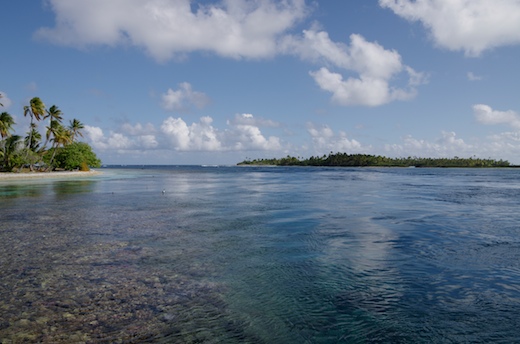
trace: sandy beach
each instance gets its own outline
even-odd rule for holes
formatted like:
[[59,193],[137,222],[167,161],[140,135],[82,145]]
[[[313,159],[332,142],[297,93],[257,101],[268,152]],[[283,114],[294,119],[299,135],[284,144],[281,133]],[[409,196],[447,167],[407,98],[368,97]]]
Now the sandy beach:
[[89,171],[70,171],[48,172],[34,172],[18,173],[14,173],[4,172],[0,173],[0,181],[9,180],[29,179],[52,178],[61,178],[82,177],[98,175],[103,173],[95,170],[91,170]]

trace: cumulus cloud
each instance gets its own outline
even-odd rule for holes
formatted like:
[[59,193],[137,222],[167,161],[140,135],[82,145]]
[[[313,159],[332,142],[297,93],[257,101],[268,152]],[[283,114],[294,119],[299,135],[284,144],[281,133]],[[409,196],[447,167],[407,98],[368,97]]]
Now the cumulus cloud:
[[[357,75],[349,77],[345,80],[342,74],[331,71],[329,67],[324,67],[310,73],[320,88],[331,93],[333,101],[342,105],[378,106],[396,100],[405,100],[413,98],[416,94],[416,86],[426,82],[426,76],[403,64],[400,54],[394,50],[388,50],[376,42],[368,42],[363,36],[356,34],[350,35],[350,45],[346,45],[340,42],[333,42],[326,31],[305,30],[302,37],[291,36],[284,39],[282,49],[285,53],[294,54],[304,59],[324,63]],[[408,75],[408,82],[404,88],[391,85],[391,81],[403,73]]]
[[[252,114],[245,114],[240,116],[236,116],[234,120],[228,121],[226,128],[220,129],[213,126],[213,119],[208,116],[202,117],[196,122],[189,124],[181,118],[167,117],[157,131],[152,124],[137,124],[133,125],[126,123],[121,126],[118,131],[110,131],[106,135],[101,128],[86,125],[84,131],[85,137],[96,150],[105,151],[114,150],[120,152],[130,152],[161,149],[166,150],[211,152],[224,151],[261,150],[275,151],[284,148],[280,138],[273,136],[266,137],[258,126],[259,122],[272,126],[272,122],[261,119],[257,121]],[[245,121],[238,120],[241,116]]]
[[180,54],[201,50],[213,52],[221,56],[236,58],[262,58],[272,56],[276,53],[276,43],[280,36],[307,15],[307,8],[304,0],[287,0],[283,1],[267,0],[260,1],[240,0],[214,2],[213,4],[200,4],[195,9],[190,0],[175,0],[171,1],[157,0],[107,0],[47,0],[56,15],[55,27],[40,28],[35,34],[36,37],[58,44],[83,48],[93,45],[128,45],[142,48],[157,60],[164,61]]
[[97,149],[104,150],[108,147],[102,128],[86,125],[84,127],[84,135],[87,140],[92,144],[93,148]]
[[470,145],[466,144],[463,139],[457,138],[457,137],[456,133],[452,131],[451,132],[441,131],[442,135],[441,137],[437,139],[437,144],[438,144],[444,147],[449,147],[452,149],[465,149],[470,147]]
[[132,148],[133,144],[130,139],[123,134],[111,131],[108,136],[104,135],[102,128],[85,125],[84,131],[85,133],[85,137],[92,145],[94,149],[98,149],[102,151],[109,150],[127,150]]
[[470,156],[474,153],[474,148],[472,145],[468,144],[462,139],[458,138],[455,132],[450,132],[442,131],[441,136],[432,142],[427,140],[414,138],[412,135],[408,135],[402,138],[401,143],[397,144],[389,144],[385,145],[385,150],[395,156],[407,157],[407,156],[430,157],[442,157],[465,156]]
[[473,108],[474,115],[478,122],[489,125],[501,124],[505,124],[509,125],[514,128],[520,129],[520,115],[514,111],[510,110],[506,111],[502,111],[494,110],[489,106],[484,104],[475,104]]
[[116,133],[112,132],[108,138],[107,141],[107,146],[111,147],[112,149],[123,150],[127,150],[133,148],[133,144],[131,140],[129,138],[124,135],[120,133]]
[[280,150],[282,147],[281,140],[277,137],[271,136],[267,138],[263,135],[260,129],[256,126],[248,124],[237,124],[229,132],[230,136],[227,137],[233,139],[230,145],[235,150]]
[[137,141],[139,145],[140,146],[146,149],[152,149],[157,148],[159,144],[157,140],[155,135],[141,135],[137,137]]
[[[400,54],[393,50],[387,50],[377,43],[367,41],[360,35],[350,35],[350,45],[332,41],[326,32],[315,29],[305,30],[302,35],[292,35],[288,32],[309,13],[305,0],[224,0],[211,3],[194,5],[191,0],[144,0],[91,0],[87,2],[79,0],[47,0],[56,15],[55,27],[42,27],[35,33],[36,37],[58,44],[83,48],[98,45],[118,46],[123,45],[142,48],[158,61],[164,61],[196,51],[208,51],[224,57],[237,58],[268,58],[280,54],[292,54],[308,60],[327,64],[322,68],[310,73],[320,88],[331,93],[334,101],[342,105],[378,106],[392,101],[412,99],[416,94],[416,87],[425,81],[425,76],[402,63]],[[207,98],[203,93],[194,92],[189,84],[183,82],[178,90],[170,89],[162,96],[162,106],[169,111],[183,111],[188,103],[202,108],[207,102]],[[408,84],[396,86],[394,82],[402,73],[408,76]],[[346,77],[333,68],[338,68],[355,75]]]
[[139,123],[133,125],[126,123],[121,126],[121,130],[123,135],[126,142],[132,142],[127,144],[130,148],[136,148],[153,149],[158,148],[159,144],[158,140],[156,136],[157,132],[154,126],[150,123],[145,124],[143,125]]
[[254,117],[249,114],[244,117],[251,119],[251,123],[244,123],[228,121],[229,128],[224,130],[220,130],[212,126],[213,119],[210,117],[202,117],[198,123],[193,123],[189,125],[181,118],[176,118],[170,117],[163,122],[161,126],[161,131],[168,140],[170,148],[179,151],[219,151],[242,150],[276,150],[280,149],[282,145],[279,138],[272,136],[266,138],[262,133],[259,127],[254,124]]
[[94,148],[102,151],[113,150],[121,152],[137,149],[156,149],[159,145],[156,137],[153,133],[156,131],[150,123],[144,126],[140,124],[133,126],[129,124],[124,124],[121,128],[121,132],[111,131],[106,136],[101,128],[87,125],[86,124],[84,129],[85,137],[91,144]]
[[369,147],[363,147],[360,142],[353,139],[348,139],[346,133],[342,131],[336,134],[329,126],[325,125],[320,126],[312,123],[307,123],[307,131],[311,137],[315,150],[322,152],[354,152],[358,153],[369,149]]
[[433,39],[437,45],[455,51],[464,51],[466,56],[478,56],[484,51],[498,47],[509,45],[515,45],[520,43],[520,2],[515,0],[417,0],[379,0],[380,6],[391,9],[394,13],[410,21],[419,21],[429,30]]
[[5,92],[0,91],[0,105],[0,109],[8,109],[12,104],[12,102]]
[[499,142],[503,142],[508,141],[514,142],[517,146],[520,146],[520,132],[503,132],[503,133],[492,135],[489,138],[495,142],[495,144],[499,145]]
[[[461,138],[457,137],[456,133],[452,131],[445,131],[441,132],[441,136],[432,141],[416,138],[410,135],[403,137],[400,143],[394,144],[388,144],[384,147],[388,154],[397,156],[442,157],[450,157],[457,156],[466,157],[477,156],[482,158],[505,159],[514,163],[518,163],[518,151],[520,148],[520,130],[495,134],[481,139],[473,139],[470,144]],[[520,115],[513,111],[498,111],[491,108],[490,106],[482,104],[477,104],[473,106],[473,110],[476,120],[481,123],[490,125],[499,124],[505,124],[510,126],[515,129],[520,129]]]
[[204,151],[217,151],[221,149],[221,143],[217,136],[218,136],[218,130],[211,125],[212,121],[212,117],[202,117],[198,123],[193,123],[188,126],[187,123],[180,118],[169,117],[162,123],[161,128],[162,133],[165,134],[171,144],[171,148],[180,151],[195,151],[199,150]]
[[379,106],[395,100],[405,100],[413,98],[417,94],[415,90],[406,91],[402,89],[391,89],[388,84],[387,80],[362,76],[358,78],[350,78],[343,80],[342,74],[330,72],[327,68],[321,68],[320,70],[310,73],[321,89],[332,93],[332,100],[342,105],[352,105],[375,106]]
[[172,111],[187,111],[192,105],[200,109],[206,106],[209,102],[209,97],[205,94],[201,92],[194,91],[190,83],[185,82],[180,84],[179,85],[179,89],[177,90],[168,89],[166,93],[161,96],[162,100],[162,106],[165,110]]

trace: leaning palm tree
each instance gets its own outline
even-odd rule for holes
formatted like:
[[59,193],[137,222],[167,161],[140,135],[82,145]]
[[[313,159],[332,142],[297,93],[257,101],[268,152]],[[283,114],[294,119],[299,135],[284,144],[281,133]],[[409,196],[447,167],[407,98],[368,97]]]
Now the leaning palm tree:
[[10,114],[6,112],[2,112],[0,115],[0,135],[2,139],[3,139],[11,135],[10,131],[14,130],[13,129],[13,125],[17,123],[15,123],[13,118]]
[[30,115],[32,121],[33,118],[37,120],[38,122],[45,114],[45,105],[39,97],[35,97],[30,100],[30,104],[28,106],[24,106],[24,116]]
[[77,119],[72,119],[74,120],[70,121],[70,124],[68,128],[71,133],[72,142],[73,140],[74,142],[78,135],[79,136],[83,137],[81,130],[84,129],[84,125]]
[[57,131],[58,131],[63,127],[61,123],[59,121],[55,120],[51,120],[49,126],[46,126],[46,140],[43,146],[44,148],[47,147],[48,142],[52,140],[52,137],[55,137]]
[[47,113],[44,117],[44,119],[48,118],[50,119],[49,124],[50,125],[45,128],[47,129],[46,134],[46,140],[43,146],[44,147],[46,147],[51,137],[57,129],[61,125],[62,119],[62,113],[60,109],[55,105],[54,105],[50,107],[51,108],[45,112]]

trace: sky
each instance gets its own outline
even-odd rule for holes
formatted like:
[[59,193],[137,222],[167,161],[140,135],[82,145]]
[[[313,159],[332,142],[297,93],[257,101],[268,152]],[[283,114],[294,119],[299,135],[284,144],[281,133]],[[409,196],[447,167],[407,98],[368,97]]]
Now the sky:
[[[338,152],[371,154],[393,157],[472,157],[502,159],[520,165],[520,0],[358,0],[336,1],[284,0],[22,0],[2,2],[0,52],[0,111],[10,113],[16,121],[15,132],[25,134],[30,120],[22,114],[31,97],[40,97],[48,108],[55,104],[63,113],[65,122],[77,118],[85,125],[82,140],[90,144],[104,164],[235,164],[246,159],[284,157],[288,155],[305,158]],[[40,131],[44,132],[46,123],[39,123]]]

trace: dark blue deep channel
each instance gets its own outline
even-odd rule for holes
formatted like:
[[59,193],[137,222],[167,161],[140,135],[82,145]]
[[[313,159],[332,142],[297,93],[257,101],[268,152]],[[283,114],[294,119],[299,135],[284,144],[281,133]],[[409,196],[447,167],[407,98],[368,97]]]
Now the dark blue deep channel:
[[520,169],[318,168],[254,167],[146,166],[99,169],[102,174],[79,179],[0,180],[0,338],[2,343],[409,343],[520,343]]

